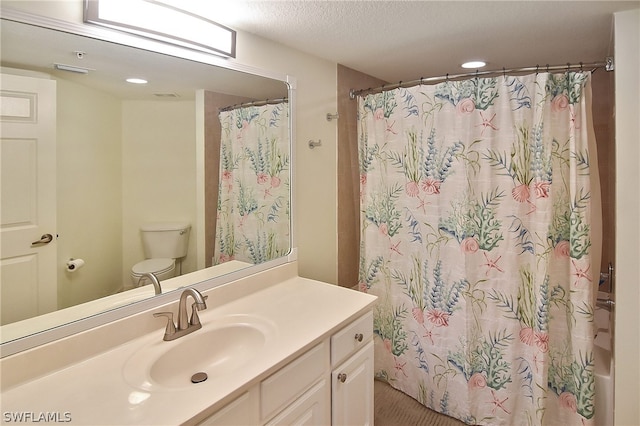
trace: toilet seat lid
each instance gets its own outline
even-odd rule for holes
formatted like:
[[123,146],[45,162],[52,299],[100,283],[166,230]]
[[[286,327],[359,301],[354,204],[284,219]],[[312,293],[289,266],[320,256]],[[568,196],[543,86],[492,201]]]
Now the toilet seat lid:
[[132,267],[132,272],[137,275],[141,275],[145,273],[153,273],[160,274],[168,271],[174,268],[175,264],[174,259],[168,258],[155,258],[153,259],[149,259],[139,262]]

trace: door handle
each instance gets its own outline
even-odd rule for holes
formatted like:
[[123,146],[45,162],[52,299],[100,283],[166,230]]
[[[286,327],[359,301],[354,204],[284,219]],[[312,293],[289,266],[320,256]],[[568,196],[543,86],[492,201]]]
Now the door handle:
[[30,247],[35,247],[48,244],[49,243],[53,240],[53,236],[50,234],[43,234],[40,239],[40,240],[32,242]]

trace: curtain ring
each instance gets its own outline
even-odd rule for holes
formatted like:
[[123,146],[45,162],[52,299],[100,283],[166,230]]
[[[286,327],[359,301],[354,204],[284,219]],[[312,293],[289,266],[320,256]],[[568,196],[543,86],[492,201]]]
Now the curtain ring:
[[548,74],[549,70],[549,64],[546,64],[546,71]]
[[449,73],[447,73],[446,76],[446,83],[449,83]]
[[536,68],[536,75],[538,75],[539,71],[539,66],[537,63]]
[[423,85],[423,77],[421,77],[420,80],[420,85]]
[[504,66],[503,67],[503,78],[506,78],[506,70]]
[[581,62],[579,63],[580,67],[580,71],[582,72],[584,71],[583,68],[583,62]]

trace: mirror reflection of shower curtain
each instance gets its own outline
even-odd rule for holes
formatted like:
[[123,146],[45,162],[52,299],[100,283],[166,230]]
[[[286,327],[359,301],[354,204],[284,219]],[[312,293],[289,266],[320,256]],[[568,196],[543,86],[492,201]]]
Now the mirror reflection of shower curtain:
[[221,136],[220,173],[214,256],[214,265],[234,260],[258,264],[287,254],[290,249],[290,196],[288,103],[280,103],[261,106],[250,106],[220,112],[219,117],[222,129]]

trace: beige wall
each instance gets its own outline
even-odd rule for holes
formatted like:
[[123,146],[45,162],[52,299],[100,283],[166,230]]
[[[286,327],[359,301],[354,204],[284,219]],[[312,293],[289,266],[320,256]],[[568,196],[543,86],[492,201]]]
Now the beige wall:
[[[134,264],[144,258],[140,237],[139,228],[142,223],[157,221],[184,221],[192,224],[192,236],[196,235],[195,162],[195,106],[193,101],[167,101],[123,102],[106,94],[63,80],[58,80],[58,234],[58,273],[59,307],[66,307],[111,294],[130,284],[129,272]],[[196,262],[196,238],[191,238],[188,257],[183,262],[183,272],[194,271]],[[63,266],[70,257],[85,259],[85,266],[71,275]]]
[[194,101],[124,101],[122,107],[122,179],[123,283],[130,285],[129,272],[134,264],[144,259],[140,231],[140,225],[150,222],[188,222],[192,225],[187,257],[182,261],[182,273],[195,271],[197,253],[195,235],[200,231],[196,225],[196,184],[195,105]]
[[639,80],[640,60],[640,9],[615,14],[615,69],[616,151],[616,186],[617,190],[616,217],[616,276],[615,339],[615,425],[627,426],[640,424],[640,235],[640,84]]
[[[58,308],[71,306],[111,294],[117,290],[122,266],[120,254],[122,244],[121,228],[120,111],[120,102],[109,95],[62,79],[57,79],[57,175],[58,261]],[[86,262],[84,267],[72,273],[66,271],[65,265],[69,258],[81,258]]]

